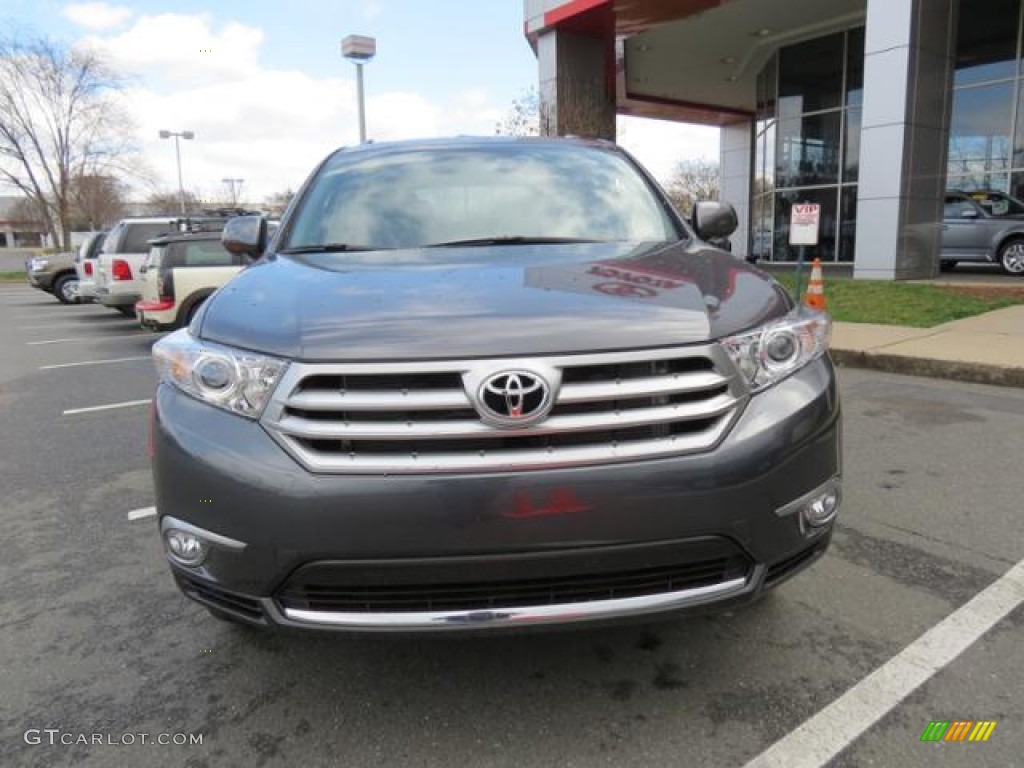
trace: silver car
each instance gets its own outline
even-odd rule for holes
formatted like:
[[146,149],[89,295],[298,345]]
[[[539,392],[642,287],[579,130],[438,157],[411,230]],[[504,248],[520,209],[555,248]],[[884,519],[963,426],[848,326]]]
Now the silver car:
[[959,262],[999,263],[1008,274],[1024,275],[1024,203],[1001,192],[991,190],[966,192],[952,190],[946,192],[940,262],[942,270],[949,270]]

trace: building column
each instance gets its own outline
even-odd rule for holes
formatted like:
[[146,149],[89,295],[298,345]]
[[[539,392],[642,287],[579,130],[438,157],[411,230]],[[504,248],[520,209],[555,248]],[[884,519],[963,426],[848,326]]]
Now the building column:
[[736,209],[739,225],[734,235],[730,238],[733,254],[744,259],[749,255],[750,238],[749,232],[751,205],[751,180],[753,169],[753,157],[754,141],[752,121],[747,120],[739,123],[723,126],[720,133],[720,182],[719,199],[732,204]]
[[860,278],[893,279],[929,278],[937,274],[946,173],[952,78],[954,65],[958,0],[868,0],[867,9],[863,101],[854,276]]
[[616,133],[616,111],[613,90],[609,87],[608,73],[613,70],[609,59],[611,52],[605,40],[577,34],[554,28],[540,34],[537,40],[537,52],[539,68],[540,130],[542,135],[569,135],[614,140]]

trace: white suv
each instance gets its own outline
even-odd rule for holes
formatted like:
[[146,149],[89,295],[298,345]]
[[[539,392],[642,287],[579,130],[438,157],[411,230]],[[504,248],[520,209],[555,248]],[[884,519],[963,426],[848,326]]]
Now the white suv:
[[77,254],[75,261],[75,267],[78,279],[78,300],[83,303],[94,301],[96,297],[96,276],[99,256],[107,231],[91,232],[83,242]]
[[141,296],[140,269],[149,251],[149,241],[161,235],[178,231],[184,219],[171,216],[143,217],[123,219],[110,231],[105,239],[97,270],[95,293],[96,300],[106,306],[116,309],[127,316],[134,316],[134,306]]

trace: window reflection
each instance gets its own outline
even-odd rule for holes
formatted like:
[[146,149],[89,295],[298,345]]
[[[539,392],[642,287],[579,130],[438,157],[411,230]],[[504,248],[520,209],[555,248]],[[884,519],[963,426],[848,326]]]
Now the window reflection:
[[955,84],[961,85],[1014,77],[1017,73],[1017,43],[1020,12],[1020,0],[984,0],[984,2],[961,2],[957,33]]
[[661,241],[675,239],[674,227],[645,181],[626,160],[617,154],[588,148],[523,142],[517,146],[385,150],[335,154],[314,181],[311,192],[302,203],[287,248],[333,243],[393,248],[411,248],[448,241],[508,236],[581,238],[600,240]]
[[842,33],[783,48],[780,53],[779,76],[779,117],[786,117],[808,112],[838,107],[842,104],[844,35]]
[[949,175],[980,173],[1005,170],[1009,168],[1010,131],[1015,85],[1011,82],[986,86],[958,89],[954,92],[947,169]]
[[840,138],[840,111],[780,121],[778,125],[777,174],[779,187],[791,187],[830,184],[838,183],[838,165]]

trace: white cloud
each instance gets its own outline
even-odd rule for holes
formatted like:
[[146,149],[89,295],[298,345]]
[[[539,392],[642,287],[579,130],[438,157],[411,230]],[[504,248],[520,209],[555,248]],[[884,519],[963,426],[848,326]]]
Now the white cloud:
[[[158,177],[158,186],[167,192],[177,188],[177,174],[173,141],[158,139],[159,130],[194,131],[195,140],[180,142],[183,184],[205,199],[227,199],[227,189],[222,178],[244,178],[243,199],[254,204],[287,187],[295,189],[322,158],[336,147],[358,142],[354,77],[317,77],[303,71],[265,68],[259,61],[264,35],[259,28],[232,22],[218,27],[209,15],[164,14],[138,17],[130,28],[115,34],[95,35],[82,42],[102,50],[117,68],[134,77],[132,88],[121,95],[122,103],[137,125],[142,153]],[[414,92],[374,93],[366,100],[368,135],[378,141],[456,134],[492,134],[506,107],[492,103],[485,88],[472,88],[452,95],[450,99],[437,104]],[[136,189],[140,197],[148,190]]]
[[682,123],[656,119],[620,116],[617,123],[618,143],[628,151],[662,183],[668,180],[680,160],[706,158],[718,160],[719,152],[720,130],[715,127]]
[[75,24],[90,30],[104,30],[116,28],[122,26],[134,13],[130,8],[122,6],[113,6],[103,2],[94,2],[90,3],[75,3],[64,7],[61,14]]

